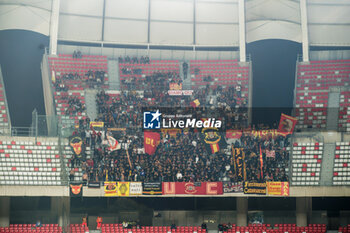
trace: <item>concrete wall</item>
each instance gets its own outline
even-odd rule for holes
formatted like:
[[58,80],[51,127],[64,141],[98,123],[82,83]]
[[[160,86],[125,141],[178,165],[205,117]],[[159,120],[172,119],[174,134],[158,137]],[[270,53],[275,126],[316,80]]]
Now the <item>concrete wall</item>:
[[264,211],[264,222],[273,225],[271,224],[288,223],[295,223],[296,221],[296,216],[295,211]]
[[207,222],[208,229],[217,229],[217,226],[220,222],[225,223],[229,222],[234,223],[236,222],[236,211],[154,211],[154,215],[158,214],[162,217],[153,217],[153,225],[158,226],[169,226],[173,223],[179,226],[200,226],[203,222]]

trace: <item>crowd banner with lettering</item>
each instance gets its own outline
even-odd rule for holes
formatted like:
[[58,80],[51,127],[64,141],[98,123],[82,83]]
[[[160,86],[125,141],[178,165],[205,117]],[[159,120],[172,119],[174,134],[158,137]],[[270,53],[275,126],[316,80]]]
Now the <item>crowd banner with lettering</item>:
[[129,187],[129,194],[132,195],[142,195],[143,188],[142,187],[142,182],[130,182]]
[[168,90],[168,95],[171,96],[188,96],[192,95],[193,91],[194,90]]
[[277,129],[270,129],[266,130],[255,130],[245,131],[244,133],[251,136],[262,138],[275,138],[280,135],[279,134]]
[[90,128],[94,129],[96,131],[103,131],[104,129],[104,122],[100,122],[92,121],[90,123]]
[[222,182],[164,182],[162,183],[163,189],[163,195],[222,195],[223,193],[223,186]]
[[122,131],[126,131],[126,128],[108,128],[108,131],[113,131],[111,132],[116,131],[117,132]]
[[143,183],[143,192],[142,190],[143,195],[162,195],[162,183],[160,182],[147,182]]
[[145,153],[150,154],[148,155],[153,155],[155,152],[158,145],[160,141],[160,134],[156,132],[149,132],[145,131],[144,134],[144,143]]
[[285,196],[289,196],[289,182],[267,182],[267,191],[269,195]]
[[228,129],[230,130],[226,130],[226,138],[233,139],[240,139],[244,132],[245,135],[261,138],[275,138],[280,135],[282,134],[276,129],[258,130],[253,130],[249,129],[241,131],[242,130],[238,130]]
[[238,181],[242,181],[245,180],[245,175],[244,171],[245,163],[245,153],[243,148],[234,148],[232,145],[232,157],[233,155],[235,173],[238,179]]
[[266,195],[266,182],[261,183],[255,182],[244,182],[244,189],[243,187],[244,194],[253,194]]
[[104,182],[104,186],[105,196],[117,196],[118,194],[118,189],[117,182]]
[[130,192],[129,188],[130,184],[129,186],[129,182],[117,182],[118,189],[117,187],[118,193],[117,191],[118,195],[119,196],[129,196],[129,190]]
[[291,134],[293,133],[295,126],[297,122],[297,118],[293,117],[287,115],[282,113],[281,116],[279,125],[278,130],[279,134],[286,136],[286,135]]
[[243,182],[223,182],[223,192],[226,193],[236,193],[243,192]]

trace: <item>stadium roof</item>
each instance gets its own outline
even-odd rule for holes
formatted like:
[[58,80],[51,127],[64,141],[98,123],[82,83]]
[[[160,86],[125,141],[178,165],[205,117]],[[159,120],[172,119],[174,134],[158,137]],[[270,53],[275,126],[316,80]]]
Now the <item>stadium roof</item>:
[[283,39],[298,42],[302,42],[308,46],[350,46],[350,0],[344,0],[231,0],[0,0],[0,30],[11,29],[22,29],[34,31],[46,35],[54,35],[53,40],[57,37],[58,41],[101,43],[144,45],[210,46],[240,46],[240,41],[251,42],[267,39]]

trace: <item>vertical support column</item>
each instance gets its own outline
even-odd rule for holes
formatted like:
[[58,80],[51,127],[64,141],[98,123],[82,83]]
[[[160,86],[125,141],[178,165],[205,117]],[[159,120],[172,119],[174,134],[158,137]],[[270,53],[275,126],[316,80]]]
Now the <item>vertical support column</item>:
[[238,0],[238,7],[239,25],[239,44],[240,58],[240,62],[245,62],[246,60],[246,42],[245,35],[246,37],[245,14],[245,0]]
[[236,197],[236,202],[237,214],[236,216],[237,226],[247,226],[247,222],[248,204],[248,199],[245,197]]
[[54,220],[59,226],[64,227],[68,226],[70,222],[69,220],[70,216],[70,197],[51,197],[51,213],[53,217],[54,215],[55,220]]
[[301,22],[302,42],[303,61],[306,62],[310,61],[309,60],[309,45],[308,28],[307,9],[307,4],[306,0],[300,0],[300,4]]
[[10,223],[10,197],[0,197],[0,227],[8,227]]
[[310,197],[297,197],[296,200],[296,222],[297,226],[307,226],[310,221],[312,214],[312,198]]
[[147,36],[148,50],[149,52],[150,37],[150,30],[151,24],[150,26],[151,22],[151,0],[149,0],[148,3],[148,29]]
[[52,3],[52,7],[50,23],[50,54],[57,54],[57,44],[58,32],[59,18],[60,0],[53,0]]
[[[104,37],[105,21],[105,14],[106,4],[106,0],[103,0],[103,5],[102,20],[102,29],[101,34],[102,48],[103,46]],[[103,55],[102,52],[101,55]]]
[[193,45],[196,45],[196,0],[193,0]]

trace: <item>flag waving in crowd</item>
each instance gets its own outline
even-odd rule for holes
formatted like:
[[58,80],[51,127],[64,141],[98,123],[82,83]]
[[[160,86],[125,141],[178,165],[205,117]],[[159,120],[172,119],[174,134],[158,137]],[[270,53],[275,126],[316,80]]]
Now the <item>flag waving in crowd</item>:
[[193,101],[189,104],[194,108],[195,108],[199,106],[200,105],[200,101],[197,99]]
[[107,135],[107,138],[109,146],[108,149],[111,151],[119,150],[121,147],[121,146],[115,138],[111,136]]
[[220,149],[225,149],[227,146],[227,144],[224,137],[221,134],[217,128],[212,127],[210,128],[206,128],[202,129],[202,136],[206,146],[208,153],[214,154],[220,151]]
[[289,134],[292,134],[294,130],[295,126],[297,122],[297,118],[292,117],[282,113],[281,116],[279,125],[278,130],[279,133],[285,136]]
[[153,155],[155,152],[157,147],[160,142],[160,134],[156,132],[146,132],[145,130],[144,135],[144,144],[145,152],[150,155]]

